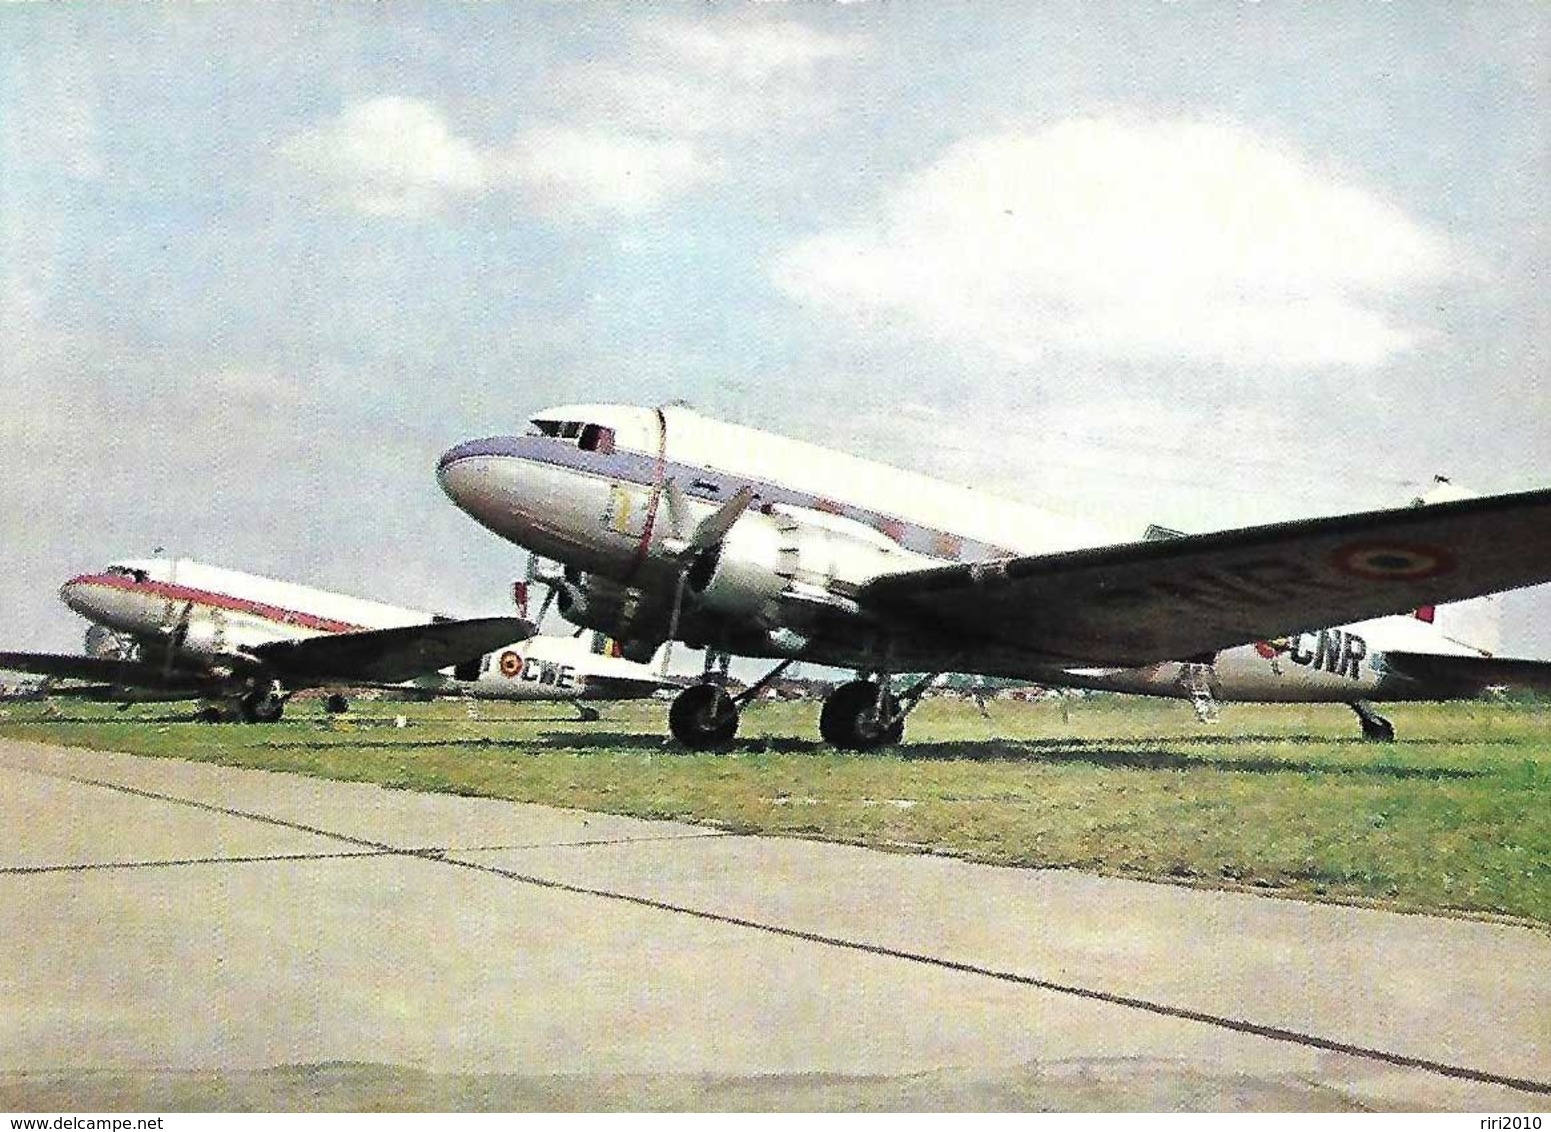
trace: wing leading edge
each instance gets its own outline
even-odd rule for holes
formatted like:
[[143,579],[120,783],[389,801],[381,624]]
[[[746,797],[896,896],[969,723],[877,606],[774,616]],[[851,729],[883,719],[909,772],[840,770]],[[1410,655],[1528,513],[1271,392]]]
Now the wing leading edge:
[[1324,626],[1343,624],[1551,580],[1551,489],[1399,509],[1276,524],[1165,540],[922,570],[879,578],[863,588],[858,598],[865,607],[973,648],[975,640],[1013,646],[1045,658],[1104,665],[1137,665],[1210,653],[1233,646]]
[[471,660],[534,634],[533,624],[518,618],[499,617],[441,622],[387,629],[326,635],[291,641],[272,642],[249,650],[283,680],[295,684],[354,680],[395,683]]
[[0,652],[0,669],[19,671],[52,677],[101,682],[108,685],[171,690],[182,689],[197,689],[209,682],[206,672],[129,660],[57,654],[17,652]]

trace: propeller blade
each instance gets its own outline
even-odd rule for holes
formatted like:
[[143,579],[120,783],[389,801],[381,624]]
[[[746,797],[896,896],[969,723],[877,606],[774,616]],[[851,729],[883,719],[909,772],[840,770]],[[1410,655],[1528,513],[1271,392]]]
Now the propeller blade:
[[673,538],[684,543],[691,538],[690,529],[690,514],[688,502],[676,480],[670,477],[664,481],[663,490],[669,524],[669,532]]
[[169,636],[163,662],[163,680],[169,679],[175,665],[178,653],[187,637],[193,610],[193,601],[185,602],[181,613]]
[[697,526],[689,541],[689,549],[697,553],[710,549],[721,542],[752,502],[755,494],[752,486],[745,486]]
[[542,625],[545,617],[559,593],[557,586],[550,584],[547,589],[545,597],[540,606],[537,616],[534,621],[536,633],[542,630]]
[[674,592],[674,598],[659,673],[666,676],[671,658],[674,644],[677,636],[682,610],[685,591],[687,587],[690,563],[686,562],[679,572]]

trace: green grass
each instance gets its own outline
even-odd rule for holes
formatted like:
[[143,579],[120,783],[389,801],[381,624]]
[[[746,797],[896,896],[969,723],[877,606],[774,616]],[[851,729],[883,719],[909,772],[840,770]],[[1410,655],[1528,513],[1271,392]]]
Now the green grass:
[[1009,865],[1068,868],[1216,887],[1250,888],[1299,898],[1372,902],[1402,910],[1502,915],[1551,925],[1551,712],[1520,704],[1399,705],[1386,709],[1401,739],[1389,745],[1357,739],[1356,718],[1345,707],[1225,705],[1222,724],[1203,727],[1180,702],[1099,697],[1070,704],[993,704],[989,723],[969,704],[930,701],[912,716],[907,746],[863,755],[835,752],[814,739],[817,704],[764,704],[745,712],[740,739],[728,753],[691,753],[663,743],[665,707],[659,704],[612,705],[600,724],[579,724],[563,706],[485,705],[472,720],[463,704],[367,705],[330,725],[313,702],[297,701],[281,724],[200,725],[157,705],[124,712],[70,704],[51,720],[41,705],[8,705],[0,716],[0,736],[383,783],[398,788],[498,797],[639,816],[713,823],[733,830],[835,840],[899,851],[926,851]]

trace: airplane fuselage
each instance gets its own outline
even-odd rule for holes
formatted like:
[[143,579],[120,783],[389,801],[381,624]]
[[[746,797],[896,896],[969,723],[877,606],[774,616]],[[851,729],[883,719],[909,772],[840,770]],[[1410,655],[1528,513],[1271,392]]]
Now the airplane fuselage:
[[[241,672],[257,647],[275,642],[428,624],[441,619],[433,613],[350,596],[185,559],[145,559],[115,563],[102,571],[73,577],[61,588],[61,600],[87,619],[133,641],[141,659],[191,673],[208,674],[215,681]],[[649,695],[662,683],[640,665],[589,653],[582,643],[568,638],[530,637],[429,678],[438,694],[513,700],[617,699]],[[134,691],[122,688],[113,698],[134,699]]]
[[64,584],[60,595],[65,604],[89,620],[134,639],[145,650],[178,660],[208,660],[276,641],[303,639],[322,635],[425,624],[433,619],[432,614],[371,601],[183,559],[147,559],[115,563],[102,572],[78,575]]
[[[444,489],[468,513],[502,537],[567,564],[571,572],[570,618],[651,649],[675,626],[679,639],[754,657],[798,657],[832,665],[900,671],[967,671],[1158,695],[1189,696],[1202,677],[1198,665],[1175,659],[1141,667],[1100,668],[1005,641],[981,642],[969,656],[949,633],[929,623],[896,624],[879,634],[850,598],[876,577],[951,563],[992,563],[1020,555],[1051,554],[1136,541],[1139,535],[1064,517],[907,471],[676,408],[583,404],[537,413],[529,434],[467,442],[446,452],[438,470]],[[1221,650],[1211,660],[1211,687],[1217,698],[1279,701],[1431,698],[1442,690],[1394,677],[1384,663],[1384,647],[1481,655],[1408,617],[1390,617]],[[686,568],[685,532],[723,508],[742,489],[752,489],[753,501],[716,549]]]

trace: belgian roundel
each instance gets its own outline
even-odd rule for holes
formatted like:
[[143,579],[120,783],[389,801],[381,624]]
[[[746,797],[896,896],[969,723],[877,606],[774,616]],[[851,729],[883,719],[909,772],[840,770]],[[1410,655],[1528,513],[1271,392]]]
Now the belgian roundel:
[[499,663],[502,674],[509,678],[516,678],[521,671],[523,663],[522,658],[512,651],[508,650],[502,653]]
[[1382,543],[1359,543],[1341,547],[1332,556],[1332,565],[1343,573],[1374,581],[1411,581],[1428,579],[1452,572],[1457,564],[1453,554],[1445,548],[1420,544]]

